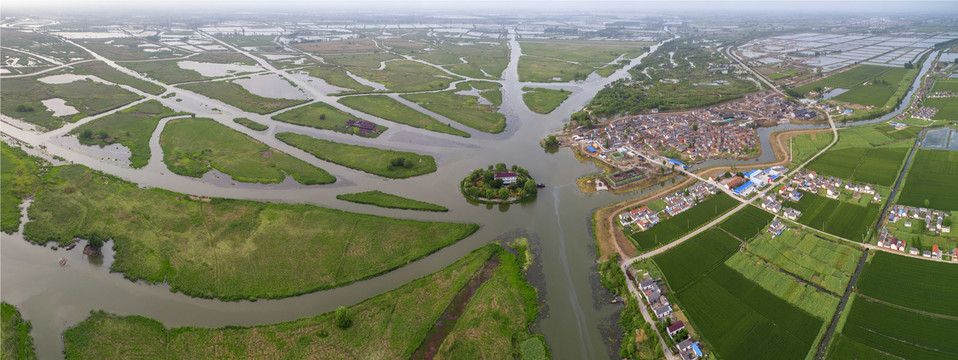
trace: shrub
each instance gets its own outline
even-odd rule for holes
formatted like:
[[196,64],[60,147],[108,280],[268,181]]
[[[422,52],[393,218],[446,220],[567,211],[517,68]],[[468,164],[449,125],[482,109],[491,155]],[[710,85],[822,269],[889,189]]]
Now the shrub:
[[349,313],[347,308],[343,306],[339,306],[335,312],[335,320],[337,327],[344,330],[348,328],[352,325],[352,319]]

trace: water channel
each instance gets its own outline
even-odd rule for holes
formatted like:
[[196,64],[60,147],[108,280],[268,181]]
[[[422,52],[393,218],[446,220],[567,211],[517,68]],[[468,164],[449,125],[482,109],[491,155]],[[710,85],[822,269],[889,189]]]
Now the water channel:
[[[469,140],[378,120],[392,128],[380,138],[373,140],[278,123],[265,116],[246,114],[224,104],[181,89],[175,89],[182,102],[155,97],[171,108],[206,115],[269,145],[328,170],[339,179],[330,186],[304,186],[292,184],[233,186],[227,181],[194,179],[172,174],[155,160],[162,157],[155,153],[150,165],[138,171],[117,163],[97,160],[37,133],[21,132],[15,136],[34,145],[47,144],[51,154],[151,187],[199,195],[314,204],[343,210],[410,219],[480,223],[481,229],[472,236],[413,263],[378,277],[340,288],[279,300],[227,302],[193,298],[170,292],[168,286],[135,283],[109,271],[110,261],[92,262],[81,254],[82,245],[68,252],[29,244],[19,234],[3,235],[0,244],[0,266],[2,299],[18,306],[26,319],[31,320],[39,358],[62,358],[62,332],[98,309],[123,315],[134,314],[154,318],[169,327],[192,325],[205,327],[264,324],[307,317],[355,303],[445,267],[468,252],[499,237],[519,231],[531,234],[541,267],[541,296],[547,308],[537,323],[537,330],[544,334],[555,359],[607,359],[618,355],[609,352],[602,331],[613,325],[619,305],[613,305],[596,295],[595,252],[589,223],[593,209],[655,191],[655,187],[619,196],[606,192],[586,196],[577,190],[575,178],[600,170],[591,163],[578,163],[567,148],[548,155],[538,145],[539,140],[560,128],[569,115],[584,106],[605,84],[628,75],[626,70],[639,60],[609,76],[574,84],[575,92],[559,108],[547,115],[534,114],[521,102],[522,86],[536,85],[517,81],[518,42],[510,40],[511,60],[504,74],[502,108],[509,124],[505,132],[493,135],[473,132]],[[435,173],[404,180],[384,180],[377,177],[320,161],[271,137],[275,132],[289,130],[336,141],[418,152],[436,156],[440,169]],[[459,193],[457,184],[471,169],[498,162],[515,163],[529,170],[538,182],[548,184],[531,203],[499,207],[468,204]],[[334,195],[375,189],[444,205],[451,211],[437,214],[379,208],[337,201]],[[775,159],[766,139],[774,131],[822,126],[818,125],[782,125],[761,130],[764,151],[759,159],[743,161],[722,160],[722,164],[763,162]],[[271,126],[266,133],[255,133],[231,121],[241,115]],[[65,268],[57,264],[61,256],[69,261]]]

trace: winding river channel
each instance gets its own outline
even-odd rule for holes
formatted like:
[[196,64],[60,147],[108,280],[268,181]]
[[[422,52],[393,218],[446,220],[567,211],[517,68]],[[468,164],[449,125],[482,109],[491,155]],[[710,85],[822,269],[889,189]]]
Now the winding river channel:
[[[68,129],[42,134],[4,125],[3,132],[31,145],[47,145],[46,153],[136,182],[145,187],[157,187],[190,194],[280,202],[307,203],[350,211],[408,219],[480,223],[481,229],[474,235],[418,261],[378,277],[340,288],[285,299],[230,302],[193,298],[169,291],[168,286],[134,283],[109,270],[111,256],[93,263],[80,253],[81,245],[69,252],[28,244],[20,234],[4,235],[0,245],[0,289],[4,301],[17,305],[31,323],[39,358],[62,358],[62,331],[84,319],[92,310],[141,315],[159,320],[168,327],[187,326],[211,327],[264,324],[311,316],[357,302],[443,268],[470,251],[507,234],[528,233],[542,269],[534,278],[547,309],[540,317],[536,330],[543,333],[555,359],[606,359],[618,355],[609,352],[604,333],[613,326],[620,305],[609,304],[598,284],[594,243],[589,224],[593,209],[655,191],[655,187],[618,196],[604,191],[593,195],[581,194],[575,183],[576,178],[600,170],[591,163],[579,163],[566,148],[549,155],[538,145],[540,139],[560,129],[571,114],[586,105],[596,93],[611,81],[628,76],[627,67],[604,79],[594,74],[584,82],[558,84],[537,84],[518,82],[517,63],[521,52],[515,38],[510,39],[511,60],[504,74],[501,112],[507,116],[507,131],[493,135],[477,132],[435,114],[436,118],[472,134],[469,139],[431,132],[362,115],[356,115],[391,127],[380,139],[368,139],[277,122],[264,115],[249,114],[215,100],[178,88],[172,89],[182,101],[151,96],[170,108],[212,118],[267,144],[329,171],[339,179],[332,186],[305,186],[294,183],[248,185],[211,177],[195,179],[173,174],[164,167],[157,139],[165,120],[151,139],[152,160],[144,169],[132,169],[122,163],[94,158],[86,152],[56,139]],[[388,180],[322,161],[273,138],[274,133],[291,131],[340,142],[409,151],[436,156],[438,172],[403,180]],[[538,181],[547,185],[533,202],[502,207],[470,204],[458,193],[458,183],[471,169],[498,162],[515,163],[529,170]],[[428,213],[380,208],[338,201],[335,195],[375,189],[444,205],[451,210],[447,213]],[[571,97],[549,115],[539,115],[527,109],[521,97],[524,85],[573,90]],[[742,161],[722,160],[698,165],[743,164],[775,160],[766,137],[775,131],[816,127],[822,125],[785,125],[761,129],[763,152],[759,159]],[[311,97],[348,110],[298,77],[285,74]],[[270,126],[269,130],[259,133],[231,122],[241,115]],[[69,261],[63,268],[57,262],[61,256]],[[889,119],[902,109],[884,117]]]

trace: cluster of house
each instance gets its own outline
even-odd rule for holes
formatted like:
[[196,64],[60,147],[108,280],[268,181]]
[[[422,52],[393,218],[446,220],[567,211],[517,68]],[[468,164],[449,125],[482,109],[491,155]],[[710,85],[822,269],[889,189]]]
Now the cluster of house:
[[[668,195],[662,198],[666,205],[664,211],[669,217],[677,215],[691,208],[696,204],[717,193],[719,189],[714,185],[707,182],[699,182],[689,187],[685,190],[676,192]],[[659,214],[653,211],[647,207],[643,207],[625,212],[619,215],[619,221],[624,226],[629,226],[640,231],[645,231],[655,225],[660,221]]]
[[903,219],[905,227],[913,227],[909,219],[923,220],[927,230],[934,232],[940,235],[942,233],[950,233],[950,226],[944,226],[945,217],[949,217],[952,215],[948,212],[934,209],[920,208],[901,205],[892,205],[888,212],[888,222],[894,223]]
[[781,235],[781,233],[788,229],[788,228],[784,222],[783,223],[780,219],[776,219],[772,221],[767,230],[770,233],[776,236]]
[[927,107],[923,106],[916,109],[911,113],[911,117],[924,120],[932,120],[930,119],[938,113],[938,109],[933,107]]
[[784,198],[781,199],[774,194],[767,194],[763,199],[761,207],[776,214],[781,213],[784,218],[795,221],[801,215],[801,211],[787,207],[783,207],[783,200],[789,200],[795,202],[799,201],[803,195],[800,192],[796,191],[789,192],[788,186],[784,186],[779,190],[779,194]]
[[729,177],[719,182],[720,184],[732,190],[736,195],[747,196],[763,188],[771,183],[776,178],[783,175],[788,170],[783,166],[776,166],[768,169],[754,169],[740,176]]
[[[883,228],[879,235],[877,246],[888,249],[903,252],[905,252],[906,242],[897,238],[888,232],[887,228]],[[915,247],[909,247],[907,251],[910,255],[920,256],[936,260],[941,260],[944,253],[940,247],[937,244],[933,245],[931,250],[922,251]],[[958,262],[958,247],[951,250],[951,260],[954,262]]]
[[363,120],[347,120],[344,130],[349,130],[355,127],[358,133],[363,134],[378,134],[379,132],[376,124]]
[[[666,328],[670,337],[674,339],[677,334],[686,328],[683,321],[674,318],[672,307],[667,298],[662,293],[661,289],[655,280],[649,279],[645,279],[639,283],[639,288],[654,314],[658,322],[672,321]],[[689,337],[676,344],[679,356],[684,360],[694,360],[704,356],[697,342]]]
[[790,179],[790,185],[797,189],[814,193],[824,190],[825,197],[837,199],[841,193],[843,188],[853,192],[857,196],[864,194],[869,194],[873,195],[872,202],[881,202],[882,199],[879,193],[869,184],[863,184],[845,183],[840,179],[833,177],[829,177],[819,176],[815,171],[803,170]]

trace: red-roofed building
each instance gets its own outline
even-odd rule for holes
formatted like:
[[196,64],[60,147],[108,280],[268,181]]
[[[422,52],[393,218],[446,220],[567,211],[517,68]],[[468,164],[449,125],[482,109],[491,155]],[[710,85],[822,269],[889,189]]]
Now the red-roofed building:
[[669,325],[667,328],[669,335],[674,337],[677,333],[684,329],[685,329],[684,323],[681,321],[676,321]]

